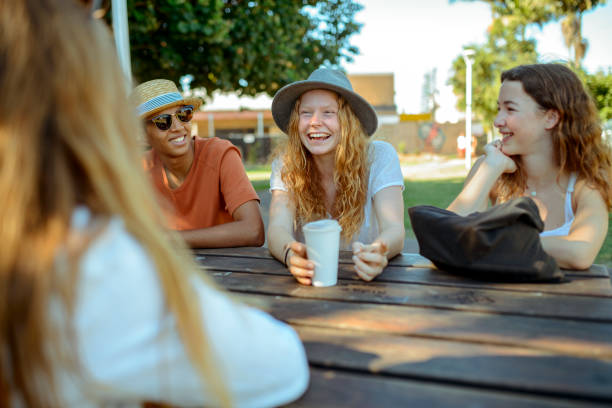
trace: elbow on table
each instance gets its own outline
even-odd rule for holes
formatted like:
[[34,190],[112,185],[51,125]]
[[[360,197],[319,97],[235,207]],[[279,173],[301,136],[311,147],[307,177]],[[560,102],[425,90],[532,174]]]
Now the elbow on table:
[[540,238],[544,251],[555,259],[559,267],[566,269],[577,270],[584,270],[590,268],[598,254],[603,242],[599,243],[595,243],[591,240],[581,239],[582,240],[574,239],[570,240],[568,237],[546,236]]
[[258,213],[256,217],[245,218],[245,219],[241,221],[239,230],[238,230],[233,233],[237,234],[242,246],[246,246],[261,247],[265,242],[265,229],[263,221],[260,215]]
[[572,251],[565,251],[561,257],[552,256],[556,259],[558,264],[561,268],[575,270],[584,270],[589,269],[594,262],[597,254],[597,252],[593,253],[591,251],[577,250]]
[[559,261],[559,266],[565,269],[578,270],[584,270],[589,269],[592,265],[594,261],[594,256],[583,256],[579,257],[576,257],[562,261]]
[[261,247],[265,242],[265,231],[264,226],[262,222],[252,227],[248,233],[249,235],[248,239],[249,243],[249,246],[254,246]]

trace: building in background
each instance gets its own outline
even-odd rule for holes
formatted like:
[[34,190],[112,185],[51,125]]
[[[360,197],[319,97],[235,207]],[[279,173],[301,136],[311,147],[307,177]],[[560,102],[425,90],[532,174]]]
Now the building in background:
[[[457,137],[465,127],[463,122],[439,124],[432,122],[431,114],[399,114],[394,100],[395,94],[394,73],[374,73],[347,75],[355,91],[373,105],[379,120],[379,127],[373,137],[390,142],[400,153],[420,153],[457,154]],[[193,130],[201,137],[217,137],[228,139],[240,149],[245,161],[251,163],[263,163],[268,161],[271,152],[284,136],[274,123],[270,109],[272,98],[266,95],[261,95],[254,98],[223,94],[215,94],[211,102],[205,105],[203,111],[195,112]]]
[[353,87],[355,92],[359,94],[373,106],[378,116],[379,125],[386,124],[391,124],[398,123],[398,116],[397,107],[395,103],[395,94],[394,73],[381,73],[379,74],[357,74],[347,75]]

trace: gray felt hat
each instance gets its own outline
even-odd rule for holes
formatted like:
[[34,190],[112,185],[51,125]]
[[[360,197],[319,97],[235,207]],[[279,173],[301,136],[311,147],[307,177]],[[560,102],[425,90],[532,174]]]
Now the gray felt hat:
[[281,130],[287,133],[290,116],[296,101],[302,94],[308,91],[318,89],[323,89],[333,91],[341,95],[349,104],[353,111],[360,121],[367,135],[371,136],[376,131],[378,123],[377,116],[372,106],[363,98],[353,91],[352,85],[346,76],[341,71],[324,68],[319,68],[310,75],[307,80],[294,82],[283,87],[275,94],[271,108],[274,121]]

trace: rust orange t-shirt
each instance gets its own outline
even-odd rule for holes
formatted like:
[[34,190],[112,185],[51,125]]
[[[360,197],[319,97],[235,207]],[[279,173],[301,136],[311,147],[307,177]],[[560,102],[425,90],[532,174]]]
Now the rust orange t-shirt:
[[148,151],[143,160],[144,169],[149,174],[158,193],[162,207],[168,221],[168,227],[177,230],[187,230],[205,228],[233,221],[232,214],[236,209],[247,201],[259,199],[244,170],[239,151],[231,142],[213,137],[205,139],[194,137],[195,148],[194,153],[194,162],[187,176],[181,185],[175,189],[170,188],[161,160],[154,150]]

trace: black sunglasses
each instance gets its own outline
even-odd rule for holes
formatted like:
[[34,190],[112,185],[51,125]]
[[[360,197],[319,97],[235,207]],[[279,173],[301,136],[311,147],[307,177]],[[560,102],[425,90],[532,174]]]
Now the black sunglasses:
[[172,114],[161,114],[149,120],[154,123],[158,129],[163,131],[167,130],[171,127],[172,123],[172,116],[176,116],[180,121],[186,123],[191,121],[193,114],[194,109],[192,105],[188,105],[180,108],[176,113]]

